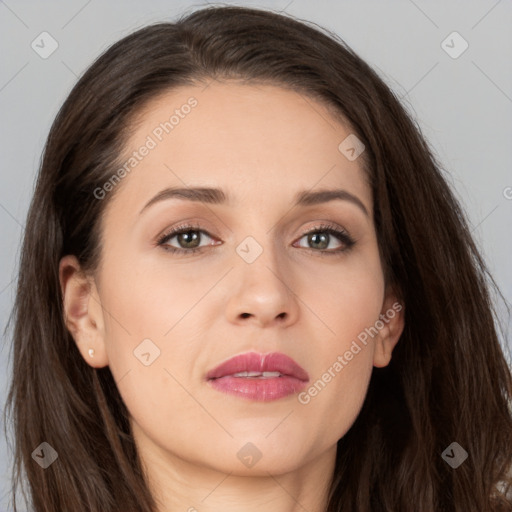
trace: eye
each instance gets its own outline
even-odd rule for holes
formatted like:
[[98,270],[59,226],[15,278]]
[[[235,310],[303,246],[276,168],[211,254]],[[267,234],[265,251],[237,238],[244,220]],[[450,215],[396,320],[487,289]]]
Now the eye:
[[[323,255],[334,255],[349,250],[355,243],[351,236],[344,230],[333,225],[322,224],[317,226],[303,235],[300,240],[307,237],[307,243],[311,246],[305,248]],[[328,250],[334,236],[337,240],[341,242],[341,247]]]
[[[157,241],[157,245],[162,247],[166,250],[173,253],[193,253],[202,250],[204,246],[200,246],[199,244],[204,235],[211,239],[209,234],[196,225],[183,225],[172,229],[172,230],[163,234]],[[173,239],[175,237],[179,247],[169,245],[169,241]]]
[[[299,246],[313,253],[321,255],[334,255],[342,253],[349,250],[355,243],[351,236],[344,230],[334,225],[326,224],[320,224],[309,231],[302,236],[299,241],[306,237],[310,247]],[[157,241],[157,245],[162,247],[166,251],[173,253],[190,254],[201,251],[205,248],[205,245],[200,245],[201,240],[204,236],[213,240],[207,231],[203,230],[199,225],[181,225],[161,235]],[[333,239],[334,238],[341,242],[341,246],[337,248],[329,248]],[[177,247],[168,243],[176,237]],[[210,243],[206,245],[219,245],[214,243]]]

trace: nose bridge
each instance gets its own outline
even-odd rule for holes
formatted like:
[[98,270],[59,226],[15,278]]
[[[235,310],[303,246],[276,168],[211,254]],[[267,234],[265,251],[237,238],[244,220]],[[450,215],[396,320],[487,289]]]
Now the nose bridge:
[[232,320],[240,318],[254,317],[263,323],[272,321],[278,317],[290,319],[296,315],[296,307],[294,294],[291,289],[290,276],[285,260],[280,253],[280,247],[273,239],[272,232],[246,236],[236,247],[237,258],[235,275],[239,281],[235,287],[236,292],[232,295],[228,312]]
[[287,288],[284,283],[285,279],[285,265],[283,259],[279,253],[280,249],[279,244],[275,243],[271,233],[255,235],[259,238],[252,235],[248,235],[240,242],[236,248],[236,252],[238,256],[242,261],[238,263],[241,274],[241,279],[248,284],[254,282],[262,285],[281,288]]

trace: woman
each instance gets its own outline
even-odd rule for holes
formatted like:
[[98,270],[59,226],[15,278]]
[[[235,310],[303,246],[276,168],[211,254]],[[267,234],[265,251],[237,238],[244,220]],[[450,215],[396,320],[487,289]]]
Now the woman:
[[114,44],[82,75],[57,116],[48,139],[26,227],[14,312],[14,372],[8,403],[16,431],[15,489],[26,472],[34,511],[165,511],[259,510],[264,506],[274,511],[510,511],[509,474],[512,458],[511,375],[498,340],[485,265],[472,239],[463,214],[426,142],[399,102],[368,65],[334,35],[276,13],[238,7],[200,9],[176,22],[145,27]]

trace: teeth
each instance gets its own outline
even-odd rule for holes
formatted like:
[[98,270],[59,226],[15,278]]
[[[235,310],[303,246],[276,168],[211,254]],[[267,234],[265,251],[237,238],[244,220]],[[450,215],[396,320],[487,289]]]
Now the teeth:
[[235,374],[233,374],[234,377],[265,378],[272,378],[279,377],[281,376],[280,372],[239,372]]

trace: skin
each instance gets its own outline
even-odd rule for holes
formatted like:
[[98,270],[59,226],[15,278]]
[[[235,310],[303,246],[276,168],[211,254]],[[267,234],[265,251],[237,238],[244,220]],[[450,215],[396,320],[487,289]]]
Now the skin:
[[[277,351],[288,354],[308,372],[311,384],[317,381],[350,346],[360,333],[371,326],[399,300],[385,284],[373,220],[373,201],[360,158],[350,162],[337,147],[352,131],[335,120],[324,106],[302,95],[275,86],[212,82],[208,87],[189,86],[167,92],[147,105],[127,145],[126,156],[141,146],[156,127],[193,95],[199,103],[119,184],[102,220],[102,263],[95,276],[80,276],[78,260],[69,254],[60,261],[60,273],[67,325],[84,359],[94,368],[109,366],[130,413],[134,437],[153,492],[159,503],[159,511],[260,511],[264,506],[276,512],[325,510],[329,480],[325,477],[333,473],[337,442],[356,420],[365,398],[373,366],[386,367],[403,329],[403,310],[396,313],[345,367],[308,404],[299,403],[297,393],[272,402],[255,402],[221,393],[205,383],[205,373],[230,357],[252,350],[263,353]],[[171,254],[155,242],[159,235],[185,221],[200,223],[202,252],[188,255]],[[233,200],[230,204],[210,204],[174,198],[156,202],[142,213],[143,206],[161,190],[171,186],[206,186],[222,188]],[[313,206],[291,207],[297,191],[342,188],[360,199],[369,215],[351,201],[336,200]],[[345,229],[357,242],[348,251],[324,256],[320,253],[344,247],[344,242],[330,235],[327,248],[304,235],[321,221]],[[148,337],[160,350],[160,356],[147,367],[132,352]],[[237,252],[236,247],[250,235],[264,251],[250,265]],[[247,468],[236,455],[249,442],[261,452],[261,460]],[[166,244],[186,249],[188,241],[175,237]]]

